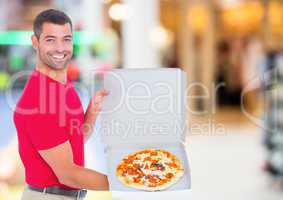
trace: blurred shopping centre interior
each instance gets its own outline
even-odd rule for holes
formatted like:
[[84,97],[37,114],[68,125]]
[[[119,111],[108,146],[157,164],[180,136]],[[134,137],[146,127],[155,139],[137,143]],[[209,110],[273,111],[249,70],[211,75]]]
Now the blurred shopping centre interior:
[[[71,17],[74,26],[74,56],[68,67],[68,77],[75,82],[85,82],[90,70],[100,69],[107,70],[113,68],[180,68],[186,72],[188,79],[188,102],[190,110],[188,114],[191,123],[233,123],[241,127],[241,123],[250,123],[261,127],[267,154],[264,169],[274,177],[283,177],[283,118],[281,114],[283,110],[283,96],[279,94],[283,89],[283,1],[277,0],[67,0],[0,0],[0,85],[1,121],[0,150],[11,151],[7,148],[16,132],[10,118],[12,110],[6,104],[5,91],[10,90],[21,91],[27,79],[27,74],[18,77],[19,72],[31,70],[35,67],[35,53],[31,46],[32,24],[35,17],[39,12],[48,8],[55,8],[64,11]],[[11,166],[2,167],[1,163],[0,170],[0,183],[5,181],[11,184],[23,181],[18,178],[10,178],[9,173],[17,177]],[[258,120],[262,120],[261,125],[256,124]]]
[[[197,83],[190,88],[191,95],[201,96],[190,101],[192,110],[204,110],[206,114],[212,114],[215,105],[240,105],[240,94],[246,87],[250,91],[261,86],[255,79],[262,75],[271,64],[267,68],[266,61],[273,60],[282,48],[283,23],[282,18],[282,2],[275,0],[266,1],[254,0],[149,0],[141,1],[121,0],[98,0],[94,1],[82,0],[47,0],[43,1],[27,0],[1,0],[0,11],[0,89],[5,90],[9,85],[12,75],[20,71],[33,69],[35,64],[35,53],[31,46],[32,23],[35,16],[41,11],[48,8],[55,8],[65,11],[72,18],[74,25],[74,55],[68,69],[68,76],[75,81],[84,80],[85,73],[94,68],[157,68],[161,67],[180,68],[187,72],[189,83]],[[253,101],[257,96],[256,92],[250,92],[246,97],[245,102],[248,109],[256,110],[257,104]],[[25,82],[25,76],[15,81],[13,87],[22,88]]]

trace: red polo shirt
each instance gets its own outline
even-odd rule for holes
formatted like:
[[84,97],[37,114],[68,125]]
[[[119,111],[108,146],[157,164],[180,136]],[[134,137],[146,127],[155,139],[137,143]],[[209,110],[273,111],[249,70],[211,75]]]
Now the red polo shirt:
[[14,121],[17,131],[20,156],[25,168],[26,183],[35,187],[59,186],[72,189],[64,185],[60,184],[56,176],[50,166],[43,160],[38,151],[52,148],[67,141],[70,142],[73,154],[73,162],[80,166],[84,166],[84,141],[82,127],[84,120],[84,112],[79,98],[71,82],[69,81],[65,84],[64,84],[52,79],[36,70],[34,70],[31,74],[28,81],[18,102],[14,114]]

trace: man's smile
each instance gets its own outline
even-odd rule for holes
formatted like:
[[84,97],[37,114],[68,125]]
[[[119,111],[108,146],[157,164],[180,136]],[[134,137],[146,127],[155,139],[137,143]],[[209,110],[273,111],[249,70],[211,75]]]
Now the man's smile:
[[64,54],[60,54],[56,53],[58,54],[52,54],[48,56],[51,56],[54,61],[60,62],[65,61],[65,59],[67,55],[67,54],[62,53]]

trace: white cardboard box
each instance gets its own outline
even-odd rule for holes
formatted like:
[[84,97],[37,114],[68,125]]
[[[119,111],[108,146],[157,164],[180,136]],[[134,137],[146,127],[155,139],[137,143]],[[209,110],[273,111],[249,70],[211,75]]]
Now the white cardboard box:
[[126,155],[145,148],[165,149],[173,153],[180,159],[185,169],[185,174],[177,183],[167,190],[184,190],[190,188],[190,170],[186,152],[184,147],[186,130],[186,109],[185,105],[186,75],[181,69],[163,68],[161,69],[120,69],[112,70],[104,75],[103,87],[111,93],[105,99],[101,115],[101,135],[102,141],[106,146],[107,164],[110,187],[111,190],[126,191],[137,191],[137,190],[124,186],[117,178],[115,174],[116,168],[119,163]]

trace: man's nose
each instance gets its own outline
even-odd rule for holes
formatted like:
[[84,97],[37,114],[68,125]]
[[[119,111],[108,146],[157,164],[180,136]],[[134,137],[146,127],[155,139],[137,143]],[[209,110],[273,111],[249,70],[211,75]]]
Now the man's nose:
[[55,50],[58,52],[63,52],[64,50],[64,44],[61,42],[57,42],[56,45]]

